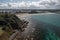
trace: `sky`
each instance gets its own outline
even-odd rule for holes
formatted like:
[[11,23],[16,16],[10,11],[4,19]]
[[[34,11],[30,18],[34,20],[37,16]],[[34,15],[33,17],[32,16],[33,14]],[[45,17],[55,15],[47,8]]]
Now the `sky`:
[[0,0],[0,9],[60,9],[60,0]]

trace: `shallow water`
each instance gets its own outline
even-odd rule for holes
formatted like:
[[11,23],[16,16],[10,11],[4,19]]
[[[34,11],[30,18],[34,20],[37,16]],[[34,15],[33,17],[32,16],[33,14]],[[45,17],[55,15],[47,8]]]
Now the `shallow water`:
[[38,15],[34,15],[28,16],[24,18],[23,16],[22,19],[24,19],[28,21],[29,21],[29,23],[26,29],[23,33],[24,38],[28,36],[34,37],[33,38],[33,40],[60,40],[60,14],[41,14],[43,15],[40,14]]
[[32,19],[34,19],[38,21],[40,21],[51,24],[58,26],[60,26],[60,14],[44,14],[42,15],[38,15],[32,16]]
[[35,28],[34,34],[35,36],[34,35],[34,40],[60,40],[60,14],[45,14],[41,15],[37,15],[31,16],[32,19],[38,22],[37,23],[37,24]]

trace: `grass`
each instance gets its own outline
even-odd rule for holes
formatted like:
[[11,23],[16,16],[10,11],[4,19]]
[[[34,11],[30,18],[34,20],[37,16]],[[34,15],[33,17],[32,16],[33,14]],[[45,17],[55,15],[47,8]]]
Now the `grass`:
[[0,29],[0,37],[3,33],[2,27],[1,26]]
[[0,40],[8,40],[11,35],[16,31],[13,30],[21,30],[21,33],[23,28],[22,25],[27,21],[23,21],[16,16],[17,15],[11,14],[6,14],[0,13]]

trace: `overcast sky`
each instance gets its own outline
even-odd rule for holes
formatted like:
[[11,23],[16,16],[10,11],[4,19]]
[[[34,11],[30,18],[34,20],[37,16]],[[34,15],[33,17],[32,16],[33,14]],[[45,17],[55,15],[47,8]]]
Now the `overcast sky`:
[[0,9],[60,9],[60,0],[0,0]]

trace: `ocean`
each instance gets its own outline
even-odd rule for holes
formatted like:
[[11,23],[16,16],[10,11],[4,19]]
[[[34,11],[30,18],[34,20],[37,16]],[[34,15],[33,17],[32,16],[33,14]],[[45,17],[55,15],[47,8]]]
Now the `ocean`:
[[60,40],[60,14],[41,14],[37,15],[33,15],[28,17],[26,17],[27,21],[29,21],[29,23],[24,33],[23,32],[24,37],[31,36],[29,37],[34,39],[32,40]]

